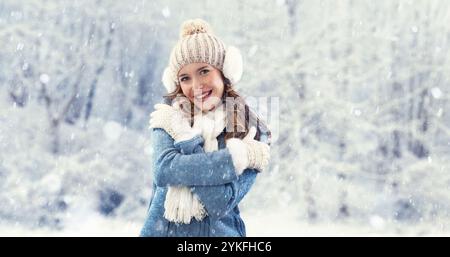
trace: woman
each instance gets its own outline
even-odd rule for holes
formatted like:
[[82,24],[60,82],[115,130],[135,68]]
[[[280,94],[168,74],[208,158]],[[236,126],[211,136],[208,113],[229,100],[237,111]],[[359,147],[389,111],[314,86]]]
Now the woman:
[[165,96],[165,104],[157,104],[150,120],[152,131],[153,157],[153,190],[146,220],[141,232],[141,236],[246,236],[245,226],[240,216],[238,205],[254,183],[257,174],[267,167],[269,160],[269,147],[270,131],[248,107],[235,91],[233,86],[242,76],[242,61],[239,51],[231,46],[226,48],[222,41],[212,33],[208,24],[204,20],[196,19],[187,21],[182,26],[180,39],[172,50],[169,63],[163,74],[163,83],[169,94]]

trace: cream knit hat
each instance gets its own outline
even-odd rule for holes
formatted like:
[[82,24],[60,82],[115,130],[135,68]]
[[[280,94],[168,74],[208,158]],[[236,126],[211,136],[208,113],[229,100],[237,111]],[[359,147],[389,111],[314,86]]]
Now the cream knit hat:
[[237,83],[241,79],[243,68],[242,57],[239,50],[232,46],[227,46],[217,37],[213,33],[208,23],[200,19],[186,20],[181,27],[180,38],[172,50],[169,61],[169,65],[164,71],[162,81],[165,87],[169,93],[173,92],[178,84],[178,72],[186,65],[192,63],[207,63],[222,71],[225,77],[233,84]]

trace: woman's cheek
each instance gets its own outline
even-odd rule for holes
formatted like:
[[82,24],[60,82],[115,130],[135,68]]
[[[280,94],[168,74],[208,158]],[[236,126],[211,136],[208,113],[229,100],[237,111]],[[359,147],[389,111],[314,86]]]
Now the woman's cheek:
[[193,98],[191,90],[189,86],[187,85],[183,85],[182,83],[181,87],[183,94],[189,98],[190,99],[192,99]]

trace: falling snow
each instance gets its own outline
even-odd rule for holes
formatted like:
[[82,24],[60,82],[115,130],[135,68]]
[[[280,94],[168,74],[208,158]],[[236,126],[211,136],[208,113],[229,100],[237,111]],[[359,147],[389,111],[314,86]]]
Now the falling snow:
[[242,95],[256,98],[264,95],[264,101],[247,101],[269,124],[272,131],[271,164],[267,171],[259,174],[254,185],[240,206],[249,236],[294,235],[450,235],[450,171],[449,59],[450,5],[448,1],[421,1],[413,5],[402,1],[285,1],[230,1],[214,2],[203,0],[190,4],[180,0],[164,1],[131,0],[123,2],[109,0],[96,2],[95,9],[90,1],[28,1],[2,0],[0,11],[0,166],[0,235],[138,235],[146,214],[152,191],[152,141],[148,123],[149,114],[166,93],[160,79],[171,49],[179,36],[179,26],[187,18],[198,17],[206,19],[225,42],[240,49],[244,59],[244,76],[234,87]]

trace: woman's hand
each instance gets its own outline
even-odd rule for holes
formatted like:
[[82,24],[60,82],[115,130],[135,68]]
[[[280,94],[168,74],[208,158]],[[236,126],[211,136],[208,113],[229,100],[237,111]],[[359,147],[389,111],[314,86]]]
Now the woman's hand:
[[151,128],[159,128],[163,129],[177,142],[178,142],[190,139],[201,133],[198,130],[194,129],[190,126],[189,121],[186,117],[184,117],[180,109],[176,109],[176,108],[169,105],[163,104],[155,104],[155,110],[151,114],[151,118],[149,122]]
[[256,132],[256,128],[252,127],[247,134],[242,140],[237,138],[232,138],[227,140],[226,144],[232,157],[233,163],[235,167],[237,175],[240,175],[247,168],[254,168],[260,171],[264,171],[267,167],[270,159],[270,147],[266,144],[258,141],[254,139]]

